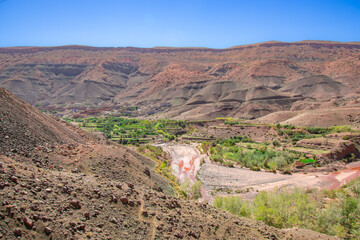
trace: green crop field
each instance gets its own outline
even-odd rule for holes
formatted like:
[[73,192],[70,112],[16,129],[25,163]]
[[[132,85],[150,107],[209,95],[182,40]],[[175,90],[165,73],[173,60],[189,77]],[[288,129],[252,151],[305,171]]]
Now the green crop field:
[[313,159],[302,159],[299,161],[305,164],[309,163],[313,163],[316,161]]
[[111,116],[105,117],[91,117],[87,118],[65,119],[66,121],[71,122],[80,127],[86,131],[91,132],[97,131],[98,132],[103,132],[108,138],[121,144],[144,144],[152,141],[159,137],[166,140],[174,140],[176,137],[178,132],[186,132],[187,122],[180,120],[143,120],[132,118],[127,118]]

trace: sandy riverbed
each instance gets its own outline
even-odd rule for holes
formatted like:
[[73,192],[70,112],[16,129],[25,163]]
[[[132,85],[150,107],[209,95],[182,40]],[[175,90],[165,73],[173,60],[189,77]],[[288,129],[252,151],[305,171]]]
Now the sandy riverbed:
[[[195,146],[187,145],[173,145],[161,144],[160,146],[165,150],[169,152],[173,161],[171,164],[175,174],[183,183],[187,178],[194,184],[197,179],[197,174],[203,185],[202,192],[204,196],[203,200],[212,203],[213,197],[209,193],[217,189],[245,190],[248,189],[250,190],[240,194],[243,198],[252,199],[259,191],[268,190],[279,187],[287,186],[291,187],[310,188],[335,189],[360,176],[360,162],[350,163],[347,169],[332,173],[298,173],[290,175],[277,173],[272,173],[261,171],[252,171],[248,169],[237,167],[232,168],[212,163],[207,156],[199,153]],[[201,166],[199,166],[203,158],[205,161]]]
[[172,159],[171,166],[176,177],[178,177],[182,184],[187,178],[191,183],[195,183],[197,181],[196,176],[200,168],[200,163],[202,158],[199,152],[196,148],[189,145],[170,145],[162,144],[158,146],[161,146],[165,151],[169,152]]

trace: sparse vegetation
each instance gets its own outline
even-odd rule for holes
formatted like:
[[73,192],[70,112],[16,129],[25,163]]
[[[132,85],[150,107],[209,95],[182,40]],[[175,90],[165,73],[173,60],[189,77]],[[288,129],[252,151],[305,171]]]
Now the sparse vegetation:
[[191,193],[190,191],[192,199],[198,199],[202,197],[201,190],[202,182],[198,180],[197,180],[195,184],[191,186]]
[[239,121],[235,120],[234,119],[230,117],[231,118],[228,118],[224,120],[224,124],[232,126],[234,125],[238,125],[239,123]]
[[265,145],[257,145],[258,147],[254,149],[252,145],[248,143],[245,148],[236,144],[239,143],[244,139],[240,137],[235,137],[230,139],[222,139],[215,142],[213,147],[210,150],[210,159],[215,162],[221,163],[227,166],[233,166],[233,163],[236,163],[243,167],[247,167],[253,170],[257,171],[261,169],[276,170],[283,170],[291,168],[292,164],[300,157],[300,155],[292,152],[286,151],[275,151],[270,149]]
[[[290,125],[283,129],[279,128],[277,129],[278,135],[285,137],[285,139],[290,139],[293,144],[295,144],[299,141],[303,139],[308,139],[318,137],[320,136],[314,134],[310,134],[309,132],[301,130],[294,130],[293,126],[291,125]],[[314,130],[314,132],[317,132],[317,130]]]
[[268,224],[280,228],[286,228],[299,227],[313,230],[331,235],[335,235],[347,239],[359,239],[360,233],[360,178],[335,191],[333,190],[320,192],[316,190],[307,191],[296,188],[291,190],[289,189],[280,189],[267,192],[262,192],[257,195],[253,202],[244,201],[237,197],[232,196],[228,197],[215,197],[214,206],[228,211],[235,214],[263,221]]
[[354,130],[349,126],[345,125],[343,126],[334,126],[331,128],[331,132],[335,133],[346,132],[351,132]]
[[176,139],[175,133],[180,132],[185,132],[187,124],[185,121],[179,120],[167,120],[163,119],[154,121],[150,120],[143,120],[132,118],[115,117],[111,115],[103,118],[98,117],[82,118],[71,119],[67,118],[66,120],[82,123],[81,126],[84,130],[91,131],[97,131],[102,132],[110,139],[124,145],[129,145],[144,144],[148,143],[157,137],[161,137],[162,139],[170,141]]
[[325,134],[330,133],[330,129],[329,128],[313,127],[307,127],[306,130],[308,133],[313,134]]
[[275,139],[272,143],[274,147],[278,147],[282,145],[277,141]]
[[151,145],[148,145],[144,146],[140,146],[138,147],[138,151],[157,162],[157,164],[155,170],[172,184],[172,185],[177,192],[178,196],[181,198],[187,197],[186,193],[179,185],[178,181],[174,175],[173,175],[170,164],[171,161],[167,153],[163,151],[164,150],[160,147]]

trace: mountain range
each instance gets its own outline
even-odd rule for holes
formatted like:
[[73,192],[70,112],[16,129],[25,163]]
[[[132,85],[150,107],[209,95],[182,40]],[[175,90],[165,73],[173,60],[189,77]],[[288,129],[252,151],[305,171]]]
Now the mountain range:
[[32,104],[46,108],[71,108],[77,106],[90,108],[96,106],[137,106],[141,115],[185,119],[208,119],[227,116],[250,119],[258,118],[279,111],[293,111],[336,108],[360,107],[360,42],[347,43],[319,41],[288,42],[270,42],[232,47],[224,49],[159,47],[151,48],[110,48],[79,46],[41,47],[20,47],[0,48],[0,86],[9,90],[24,100]]

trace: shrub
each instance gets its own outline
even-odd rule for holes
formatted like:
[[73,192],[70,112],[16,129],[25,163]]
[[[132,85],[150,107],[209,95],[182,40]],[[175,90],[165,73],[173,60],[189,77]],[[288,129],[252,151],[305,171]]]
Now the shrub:
[[205,142],[205,141],[201,143],[201,147],[203,152],[206,153],[209,151],[210,146],[210,142]]
[[225,161],[224,165],[225,163],[225,166],[230,167],[234,167],[234,163],[231,161]]
[[167,164],[164,162],[162,162],[160,166],[160,169],[163,169],[167,167]]
[[330,132],[330,129],[328,128],[312,127],[307,127],[306,130],[308,133],[313,134],[325,134]]
[[250,166],[250,170],[255,171],[260,171],[260,167],[256,166]]
[[151,145],[146,145],[146,148],[150,151],[154,153],[156,157],[157,156],[158,157],[162,155],[163,151],[161,147],[159,147]]
[[145,147],[143,146],[139,146],[138,149],[138,151],[143,153],[144,151],[145,153]]
[[292,172],[292,169],[289,167],[284,167],[286,168],[282,168],[281,170],[283,174],[290,174],[291,176]]
[[249,203],[247,201],[243,201],[241,198],[233,196],[229,197],[222,197],[216,196],[213,204],[214,204],[215,207],[231,212],[231,213],[246,217],[251,217],[251,211]]
[[277,141],[275,139],[272,143],[274,147],[278,147],[282,145]]
[[217,154],[210,156],[210,160],[221,163],[223,162],[223,158],[222,155],[218,154]]
[[265,153],[265,152],[267,149],[267,147],[263,145],[261,145],[258,149],[258,151],[262,152],[260,153]]
[[350,132],[354,130],[349,126],[345,125],[343,126],[334,126],[331,128],[331,132],[335,133],[346,132]]
[[191,195],[193,199],[198,199],[202,197],[201,191],[202,183],[202,182],[198,180],[195,184],[191,186]]
[[250,142],[255,142],[250,138],[251,137],[245,136],[240,140],[245,143],[247,142],[252,143]]

